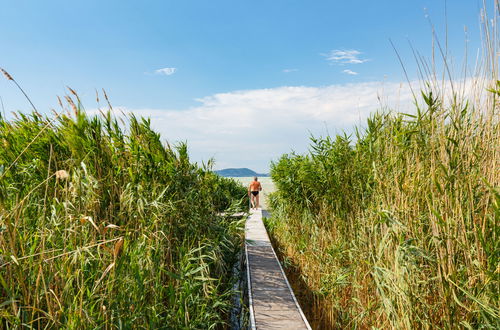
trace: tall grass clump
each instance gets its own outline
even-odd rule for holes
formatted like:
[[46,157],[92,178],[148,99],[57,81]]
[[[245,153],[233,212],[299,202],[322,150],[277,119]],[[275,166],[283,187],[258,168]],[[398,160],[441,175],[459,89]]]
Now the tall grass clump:
[[498,329],[500,325],[499,301],[500,219],[500,83],[497,79],[498,39],[489,38],[488,52],[482,74],[466,80],[441,82],[429,77],[415,103],[415,110],[409,114],[382,112],[372,115],[354,137],[343,135],[313,139],[308,153],[304,155],[292,154],[285,155],[272,165],[271,174],[278,191],[271,198],[273,214],[267,225],[291,272],[299,274],[306,312],[312,324],[319,328],[377,328],[381,329],[450,328],[481,328]]
[[238,201],[246,194],[245,189],[232,180],[216,176],[208,166],[200,167],[190,162],[185,143],[172,147],[161,142],[160,135],[151,129],[149,120],[130,116],[127,124],[121,123],[108,112],[91,118],[81,111],[77,102],[68,97],[68,101],[75,112],[71,115],[63,113],[50,118],[34,112],[30,114],[15,113],[15,119],[0,118],[0,327],[5,329],[30,327],[37,328],[107,329],[116,328],[224,328],[227,322],[231,298],[231,270],[241,246],[242,234],[242,220],[221,216],[223,210],[238,208]]

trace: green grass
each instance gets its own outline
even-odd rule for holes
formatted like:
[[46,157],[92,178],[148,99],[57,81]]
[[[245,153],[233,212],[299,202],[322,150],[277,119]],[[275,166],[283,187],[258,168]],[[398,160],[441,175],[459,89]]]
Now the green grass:
[[[449,83],[436,81],[437,73],[430,77],[420,96],[416,98],[415,111],[410,114],[382,112],[369,117],[364,130],[358,129],[355,136],[339,135],[313,139],[308,154],[285,154],[271,166],[271,175],[277,190],[271,197],[272,216],[266,223],[289,271],[297,274],[296,288],[305,291],[298,294],[309,320],[317,328],[435,329],[440,328],[498,329],[500,325],[500,265],[500,120],[499,112],[500,84],[497,65],[498,48],[496,28],[488,25],[483,72],[471,78],[472,83],[456,81],[451,92]],[[427,69],[433,67],[422,62],[421,68]]]
[[231,299],[231,269],[242,244],[242,221],[220,216],[221,211],[238,209],[247,190],[233,180],[219,177],[210,171],[210,166],[202,168],[190,162],[185,143],[172,147],[161,142],[159,134],[150,129],[150,120],[130,117],[127,124],[120,124],[108,114],[96,117],[88,117],[74,106],[75,114],[48,118],[37,114],[17,114],[14,120],[0,119],[0,282],[0,328],[77,328],[100,329],[123,328],[197,328],[204,329],[225,327]]
[[270,197],[274,216],[268,222],[268,228],[286,256],[301,274],[315,299],[304,304],[311,305],[310,318],[321,318],[323,327],[434,328],[460,327],[497,328],[499,324],[500,193],[500,129],[497,105],[485,111],[470,106],[445,108],[429,96],[426,108],[419,109],[417,116],[397,115],[375,115],[368,120],[368,128],[354,143],[347,137],[315,139],[308,155],[284,155],[270,170],[278,191]]

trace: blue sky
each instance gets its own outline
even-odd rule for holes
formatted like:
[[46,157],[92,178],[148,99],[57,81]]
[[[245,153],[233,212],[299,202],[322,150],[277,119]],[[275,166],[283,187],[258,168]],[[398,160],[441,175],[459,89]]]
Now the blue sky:
[[[97,107],[94,89],[106,89],[113,105],[125,111],[151,116],[156,127],[168,141],[188,140],[193,160],[199,161],[214,157],[218,167],[249,167],[266,172],[269,161],[290,150],[304,152],[309,134],[335,133],[359,123],[378,107],[376,95],[381,89],[389,99],[404,80],[403,72],[389,41],[393,41],[403,58],[411,80],[419,79],[408,41],[425,56],[431,56],[432,34],[430,18],[444,47],[446,25],[448,29],[448,48],[459,68],[466,41],[463,27],[467,25],[469,53],[475,54],[480,44],[479,17],[482,0],[474,0],[441,0],[319,1],[92,1],[0,1],[0,65],[19,81],[43,113],[57,107],[56,95],[65,95],[65,85],[78,91],[91,114]],[[12,84],[1,78],[0,93],[6,112],[17,110],[29,111],[29,106]]]

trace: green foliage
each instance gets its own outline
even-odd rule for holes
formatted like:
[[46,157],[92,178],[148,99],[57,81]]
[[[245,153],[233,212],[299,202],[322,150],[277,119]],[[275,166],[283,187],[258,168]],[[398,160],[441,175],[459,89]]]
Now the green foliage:
[[285,155],[272,166],[271,173],[278,191],[272,196],[273,218],[266,223],[283,252],[301,273],[316,301],[304,302],[312,319],[324,320],[319,326],[338,328],[453,328],[499,328],[499,216],[498,201],[500,182],[499,162],[500,130],[497,103],[492,100],[498,94],[494,90],[485,103],[488,107],[473,107],[466,102],[444,106],[440,98],[430,92],[422,93],[424,106],[418,108],[415,115],[395,114],[376,114],[368,119],[364,132],[357,131],[356,140],[346,136],[313,138],[308,155]]
[[231,269],[242,242],[242,221],[219,215],[229,208],[238,208],[247,190],[232,180],[219,177],[207,167],[201,168],[190,162],[185,143],[172,148],[161,143],[159,134],[151,129],[149,119],[129,117],[128,134],[109,113],[100,117],[88,117],[78,110],[74,118],[64,115],[50,119],[37,114],[17,114],[17,119],[10,121],[0,118],[0,313],[2,327],[9,328],[28,326],[38,328],[219,328],[224,326],[230,306]]

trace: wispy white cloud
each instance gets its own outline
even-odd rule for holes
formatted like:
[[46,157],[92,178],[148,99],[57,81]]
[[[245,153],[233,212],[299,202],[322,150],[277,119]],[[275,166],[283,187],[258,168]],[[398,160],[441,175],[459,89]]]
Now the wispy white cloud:
[[165,67],[167,68],[163,68],[155,70],[154,73],[158,75],[165,75],[169,76],[174,74],[177,70],[177,68],[173,67]]
[[412,97],[408,88],[398,83],[388,83],[369,82],[362,83],[316,87],[292,86],[262,89],[235,91],[216,94],[198,99],[201,105],[184,110],[164,109],[132,109],[125,107],[114,107],[118,116],[121,111],[151,118],[153,127],[162,134],[162,138],[170,142],[187,141],[192,159],[196,161],[206,160],[214,156],[218,167],[249,167],[259,171],[266,171],[270,160],[277,159],[280,155],[291,151],[304,152],[308,147],[310,134],[318,135],[326,134],[326,127],[333,134],[365,121],[366,117],[381,107],[381,102],[391,107],[403,104],[408,108],[411,104]]
[[330,62],[330,64],[361,64],[370,60],[368,59],[364,59],[360,58],[361,53],[360,51],[351,49],[352,50],[332,50],[325,54],[320,54],[326,58],[326,60]]
[[282,71],[285,73],[297,72],[298,70],[299,69],[295,69],[291,68],[293,69],[283,69]]
[[347,69],[345,70],[342,71],[342,72],[347,74],[350,75],[358,75],[358,72],[355,72],[351,70]]

